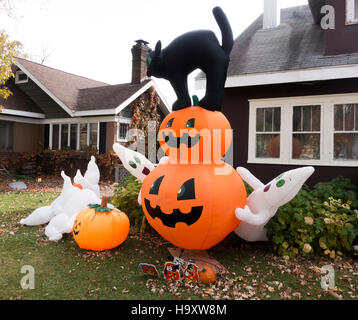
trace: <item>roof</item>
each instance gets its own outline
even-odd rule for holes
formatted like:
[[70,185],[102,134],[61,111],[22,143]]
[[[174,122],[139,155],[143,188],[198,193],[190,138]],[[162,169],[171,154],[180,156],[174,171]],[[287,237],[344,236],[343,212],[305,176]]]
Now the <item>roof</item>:
[[[325,30],[322,29],[319,24],[315,24],[311,11],[308,5],[286,8],[281,10],[281,24],[277,28],[264,30],[262,29],[263,21],[263,15],[257,18],[235,41],[230,57],[231,59],[227,73],[228,77],[242,75],[258,73],[294,70],[323,67],[358,64],[358,54],[352,54],[333,56],[325,56]],[[206,76],[201,72],[195,79],[201,79]]]
[[78,93],[80,89],[98,87],[108,85],[107,83],[102,82],[90,79],[69,73],[43,65],[27,60],[20,58],[16,58],[17,62],[22,66],[34,77],[71,110],[76,112]]
[[170,109],[161,95],[153,80],[145,80],[138,84],[128,83],[113,85],[76,75],[46,66],[21,58],[16,58],[18,67],[23,71],[44,90],[67,111],[66,107],[74,117],[77,114],[83,116],[92,111],[99,115],[102,111],[107,114],[114,113],[113,110],[120,111],[139,95],[153,85],[161,98],[161,108],[165,114],[169,113]]
[[81,89],[78,92],[76,111],[94,110],[101,109],[112,109],[118,107],[119,104],[123,102],[129,98],[147,84],[151,80],[146,80],[138,84],[125,83],[123,84],[102,86],[93,88],[89,88]]

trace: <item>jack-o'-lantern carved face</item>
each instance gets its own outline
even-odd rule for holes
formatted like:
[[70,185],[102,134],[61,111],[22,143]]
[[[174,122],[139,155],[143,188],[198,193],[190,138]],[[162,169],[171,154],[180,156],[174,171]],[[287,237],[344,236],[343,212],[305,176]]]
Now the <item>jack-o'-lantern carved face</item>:
[[211,111],[195,106],[172,112],[164,119],[160,127],[159,134],[159,142],[164,152],[169,156],[172,161],[175,160],[179,163],[203,163],[201,162],[209,163],[213,161],[219,162],[228,150],[230,146],[232,138],[231,126],[227,119],[221,112],[215,111]]
[[[219,165],[195,165],[165,164],[159,166],[149,174],[143,183],[141,192],[142,206],[147,219],[153,228],[166,239],[178,247],[185,249],[208,249],[222,240],[240,224],[234,214],[236,207],[243,207],[246,203],[246,191],[243,183],[236,170],[223,163]],[[228,174],[216,174],[216,169],[220,168],[224,166]]]

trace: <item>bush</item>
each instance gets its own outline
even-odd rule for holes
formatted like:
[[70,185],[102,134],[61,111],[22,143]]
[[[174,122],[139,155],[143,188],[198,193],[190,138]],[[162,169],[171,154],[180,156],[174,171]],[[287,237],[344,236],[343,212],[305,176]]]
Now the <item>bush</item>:
[[136,231],[144,232],[146,227],[146,222],[144,214],[142,208],[137,202],[139,192],[142,184],[134,176],[130,175],[119,184],[115,188],[113,197],[111,199],[111,203],[120,210],[126,213],[129,218],[131,226],[133,226],[138,230]]
[[314,253],[323,253],[333,258],[337,255],[341,255],[344,251],[348,252],[352,250],[352,245],[354,240],[358,233],[357,186],[353,185],[348,178],[338,177],[329,182],[316,184],[312,191],[305,185],[293,200],[287,204],[279,208],[277,213],[266,226],[268,238],[273,242],[275,251],[279,254],[292,258],[299,254],[304,256]]

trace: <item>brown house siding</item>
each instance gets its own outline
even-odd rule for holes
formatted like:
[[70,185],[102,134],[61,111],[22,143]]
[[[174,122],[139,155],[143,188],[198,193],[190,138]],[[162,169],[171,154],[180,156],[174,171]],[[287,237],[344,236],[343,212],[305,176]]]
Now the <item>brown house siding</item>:
[[44,129],[44,125],[32,124],[22,123],[18,122],[14,122],[14,131],[13,152],[36,152],[40,150],[43,143]]
[[326,4],[334,7],[335,11],[335,29],[330,29],[326,30],[326,55],[334,55],[343,54],[358,53],[358,43],[357,39],[358,31],[358,24],[346,25],[346,0],[326,0]]
[[[258,178],[265,182],[269,181],[282,172],[299,167],[295,165],[250,164],[247,163],[248,157],[249,109],[249,99],[272,98],[302,96],[332,94],[337,94],[358,92],[358,78],[353,79],[345,80],[320,81],[312,83],[300,83],[258,86],[235,88],[229,88],[225,89],[225,96],[223,112],[229,120],[233,129],[233,146],[234,166],[244,166],[254,173]],[[350,178],[352,182],[358,185],[358,167],[315,166],[315,172],[310,178],[308,182],[311,186],[320,181],[328,181],[340,175],[342,175]]]

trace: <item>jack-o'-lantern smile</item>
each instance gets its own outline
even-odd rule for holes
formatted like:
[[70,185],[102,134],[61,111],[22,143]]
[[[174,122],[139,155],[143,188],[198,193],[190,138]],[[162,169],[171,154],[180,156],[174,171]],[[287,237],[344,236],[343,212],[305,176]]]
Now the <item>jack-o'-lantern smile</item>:
[[163,139],[169,147],[175,148],[179,148],[181,143],[185,145],[186,145],[187,148],[190,148],[196,145],[199,141],[200,137],[200,133],[198,133],[193,137],[192,137],[186,132],[180,137],[174,137],[173,132],[169,132],[167,136],[164,132],[162,133]]
[[[149,200],[145,198],[144,201],[145,207],[148,213],[153,219],[157,218],[161,220],[164,225],[171,228],[175,228],[176,224],[179,222],[183,222],[189,226],[193,224],[199,220],[201,216],[203,210],[203,206],[193,206],[189,213],[184,213],[178,208],[173,208],[172,213],[168,214],[162,211],[158,204],[154,209],[151,205]],[[191,200],[195,199],[195,192],[194,179],[192,178],[183,183],[179,190],[177,194],[177,201],[186,200]],[[163,175],[155,180],[153,184],[150,189],[149,194],[155,195],[159,195],[159,188],[164,177]]]

